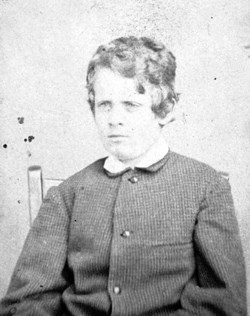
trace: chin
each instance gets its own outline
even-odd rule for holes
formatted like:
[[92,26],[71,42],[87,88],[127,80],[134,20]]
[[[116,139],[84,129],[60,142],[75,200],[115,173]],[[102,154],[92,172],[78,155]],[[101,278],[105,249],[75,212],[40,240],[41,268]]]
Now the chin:
[[109,150],[109,152],[119,160],[121,161],[132,160],[138,157],[135,155],[136,154],[131,152],[119,150],[115,149],[117,150]]

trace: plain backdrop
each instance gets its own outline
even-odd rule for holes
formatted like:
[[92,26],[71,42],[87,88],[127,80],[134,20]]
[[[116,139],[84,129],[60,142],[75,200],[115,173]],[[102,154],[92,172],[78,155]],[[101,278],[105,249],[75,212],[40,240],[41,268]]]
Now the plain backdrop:
[[219,170],[229,172],[231,185],[245,254],[249,288],[250,284],[250,122],[250,0],[205,0],[201,1],[165,0],[112,0],[108,1],[92,0],[0,0],[1,30],[0,73],[1,77],[0,96],[0,196],[0,298],[5,294],[15,264],[20,252],[29,228],[27,168],[32,165],[41,165],[45,177],[66,178],[84,167],[96,159],[106,154],[98,138],[93,119],[86,100],[85,78],[87,65],[92,55],[98,46],[117,37],[131,35],[152,37],[161,41],[176,55],[178,65],[176,87],[181,94],[181,98],[176,110],[176,121],[166,127],[164,132],[172,150],[205,162]]

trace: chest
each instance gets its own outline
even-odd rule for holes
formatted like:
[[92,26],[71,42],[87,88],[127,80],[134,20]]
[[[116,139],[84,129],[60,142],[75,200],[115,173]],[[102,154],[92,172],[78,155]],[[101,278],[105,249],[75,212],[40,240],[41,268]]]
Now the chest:
[[153,178],[148,179],[145,175],[131,172],[126,173],[121,177],[113,179],[100,187],[98,183],[84,186],[76,192],[71,222],[70,235],[71,248],[78,247],[80,251],[88,251],[91,253],[106,249],[108,255],[111,242],[120,236],[127,237],[132,235],[134,238],[129,238],[131,247],[148,247],[160,245],[183,245],[192,243],[192,237],[197,213],[199,209],[199,202],[200,198],[198,192],[195,187],[171,179]]

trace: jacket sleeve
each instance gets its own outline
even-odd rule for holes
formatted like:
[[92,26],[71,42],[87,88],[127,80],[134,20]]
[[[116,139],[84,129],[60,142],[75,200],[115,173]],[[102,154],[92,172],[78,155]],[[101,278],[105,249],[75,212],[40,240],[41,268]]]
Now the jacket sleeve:
[[196,269],[194,277],[186,286],[183,292],[182,299],[182,306],[193,315],[211,316],[213,315],[230,316],[243,316],[247,315],[246,306],[246,280],[244,259],[232,197],[229,182],[218,175],[206,188],[205,197],[201,204],[196,223],[194,233],[194,240]]
[[57,187],[53,187],[49,191],[43,203],[26,239],[23,249],[15,267],[7,293],[0,303],[0,316],[7,315],[37,316],[56,315],[60,309],[61,294],[67,285],[67,271],[66,266],[67,246],[69,222],[69,217],[66,205],[64,202],[62,195]]

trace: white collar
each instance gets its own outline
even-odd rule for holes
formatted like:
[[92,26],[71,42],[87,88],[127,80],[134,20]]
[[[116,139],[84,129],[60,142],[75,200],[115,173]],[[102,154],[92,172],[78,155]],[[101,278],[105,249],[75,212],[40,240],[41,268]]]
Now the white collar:
[[[164,158],[164,156],[168,153],[169,149],[169,147],[164,137],[161,135],[157,142],[153,144],[153,145],[141,158],[135,165],[134,167],[141,168],[146,168],[150,166]],[[112,155],[110,155],[105,161],[104,165],[104,169],[112,173],[118,173],[129,167]],[[130,167],[131,168],[133,169],[133,167]]]

